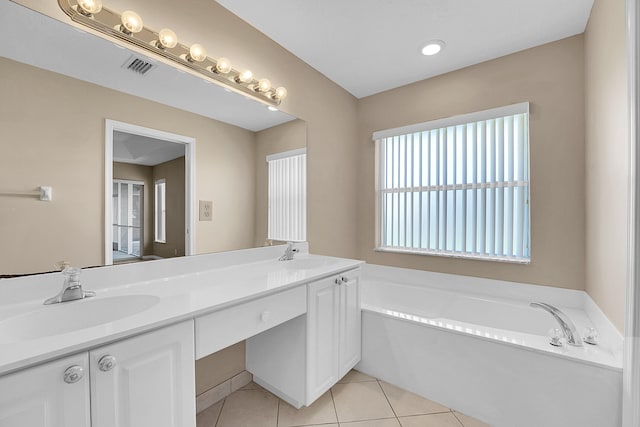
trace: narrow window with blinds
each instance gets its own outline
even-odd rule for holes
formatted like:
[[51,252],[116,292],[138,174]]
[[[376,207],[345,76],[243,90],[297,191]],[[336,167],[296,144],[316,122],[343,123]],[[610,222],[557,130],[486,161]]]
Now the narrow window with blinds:
[[272,240],[297,242],[306,241],[306,149],[303,148],[267,156],[268,168],[268,239]]
[[528,102],[374,133],[377,163],[377,250],[530,263],[529,149]]

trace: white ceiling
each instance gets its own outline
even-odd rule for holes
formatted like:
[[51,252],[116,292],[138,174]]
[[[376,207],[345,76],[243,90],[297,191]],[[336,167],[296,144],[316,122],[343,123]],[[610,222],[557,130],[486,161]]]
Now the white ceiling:
[[[594,0],[278,0],[274,1],[254,0],[218,0],[219,3],[258,29],[345,89],[360,98],[458,69],[584,32]],[[446,48],[437,56],[427,57],[420,54],[423,43],[433,39],[444,40]]]
[[[258,131],[295,119],[286,113],[268,111],[265,105],[240,95],[226,91],[219,86],[160,62],[156,62],[156,67],[143,76],[121,67],[134,53],[99,37],[95,36],[6,0],[0,0],[0,52],[0,56],[123,92],[238,126],[253,131]],[[138,55],[142,59],[153,62],[150,58]]]
[[185,155],[185,148],[183,144],[176,143],[118,131],[114,131],[113,138],[113,161],[148,166],[154,166],[181,157]]

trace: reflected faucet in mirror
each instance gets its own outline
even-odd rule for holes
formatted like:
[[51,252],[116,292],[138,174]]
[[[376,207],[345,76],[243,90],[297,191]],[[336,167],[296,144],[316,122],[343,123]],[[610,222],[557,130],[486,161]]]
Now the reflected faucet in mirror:
[[299,249],[293,247],[293,243],[292,242],[288,242],[284,253],[279,259],[279,261],[288,261],[293,260],[294,256],[295,253],[299,252]]

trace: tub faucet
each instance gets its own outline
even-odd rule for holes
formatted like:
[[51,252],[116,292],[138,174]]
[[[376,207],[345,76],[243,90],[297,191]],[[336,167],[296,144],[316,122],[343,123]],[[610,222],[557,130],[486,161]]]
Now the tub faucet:
[[293,243],[288,241],[287,245],[287,249],[286,247],[285,252],[279,259],[279,261],[284,261],[293,260],[294,254],[298,252],[299,252],[299,250],[293,247]]
[[549,304],[541,302],[532,302],[529,306],[536,308],[540,308],[551,314],[559,324],[566,338],[569,345],[576,346],[583,346],[582,340],[574,324],[567,315],[557,308]]
[[95,296],[95,292],[91,291],[84,291],[81,286],[79,277],[81,270],[80,268],[73,268],[67,265],[62,272],[65,278],[61,291],[56,295],[44,301],[44,305],[54,304],[86,298]]

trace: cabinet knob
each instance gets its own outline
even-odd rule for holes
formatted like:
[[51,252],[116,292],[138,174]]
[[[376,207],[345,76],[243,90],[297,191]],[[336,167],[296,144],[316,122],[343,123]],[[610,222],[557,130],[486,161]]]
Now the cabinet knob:
[[106,356],[101,357],[98,362],[98,366],[101,371],[105,372],[109,371],[114,368],[116,364],[116,360],[114,356],[108,355],[104,355]]
[[350,280],[347,277],[343,276],[341,276],[341,281],[344,283],[346,283]]
[[72,384],[77,382],[83,378],[84,371],[82,367],[78,365],[74,365],[67,368],[64,372],[64,376],[63,376],[65,383]]
[[265,311],[261,314],[260,318],[262,322],[267,322],[269,320],[270,316],[270,312],[269,311]]

